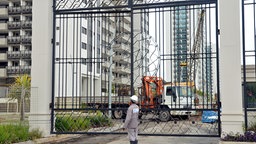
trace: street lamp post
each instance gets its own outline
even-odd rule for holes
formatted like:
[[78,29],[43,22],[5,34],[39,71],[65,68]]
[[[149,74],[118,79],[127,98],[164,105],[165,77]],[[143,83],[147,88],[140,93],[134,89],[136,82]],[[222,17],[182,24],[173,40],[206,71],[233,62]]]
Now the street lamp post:
[[[109,110],[108,114],[109,118],[111,118],[112,112],[111,113],[112,104],[111,106],[112,100],[111,96],[112,97],[111,93],[112,89],[112,67],[113,59],[112,61],[113,54],[113,50],[111,45],[110,50],[110,63],[108,77],[109,77],[109,81],[108,85],[109,83],[108,88],[108,101],[109,105],[108,106]],[[114,41],[113,39],[113,43],[114,45]]]

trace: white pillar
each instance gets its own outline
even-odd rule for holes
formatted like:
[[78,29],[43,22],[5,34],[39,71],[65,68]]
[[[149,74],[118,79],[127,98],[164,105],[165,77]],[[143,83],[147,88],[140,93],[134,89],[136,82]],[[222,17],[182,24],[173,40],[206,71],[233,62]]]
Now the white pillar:
[[220,35],[220,46],[219,51],[220,55],[219,59],[220,69],[220,99],[222,103],[222,111],[221,115],[222,129],[222,133],[231,133],[229,132],[238,133],[243,133],[242,125],[244,120],[243,116],[242,99],[241,74],[241,58],[240,51],[242,46],[241,31],[241,0],[219,0],[219,13]]
[[32,15],[33,13],[32,20],[33,18],[32,27],[32,57],[31,80],[31,84],[32,88],[31,93],[31,106],[29,120],[29,124],[31,129],[38,128],[42,131],[44,136],[50,135],[50,109],[49,105],[51,101],[51,96],[52,74],[52,46],[51,42],[52,36],[52,25],[53,21],[52,16],[52,0],[33,0],[33,8]]

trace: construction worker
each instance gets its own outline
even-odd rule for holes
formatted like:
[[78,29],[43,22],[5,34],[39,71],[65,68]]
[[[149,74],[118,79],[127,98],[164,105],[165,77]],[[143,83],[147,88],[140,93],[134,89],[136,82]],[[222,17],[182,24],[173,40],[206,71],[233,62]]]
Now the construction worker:
[[123,126],[123,130],[126,129],[127,129],[128,133],[128,137],[130,141],[130,144],[138,144],[138,130],[139,118],[138,120],[139,112],[139,108],[137,104],[138,102],[138,97],[135,95],[134,94],[131,98],[130,96],[131,104],[128,109],[127,112],[127,113],[124,125]]

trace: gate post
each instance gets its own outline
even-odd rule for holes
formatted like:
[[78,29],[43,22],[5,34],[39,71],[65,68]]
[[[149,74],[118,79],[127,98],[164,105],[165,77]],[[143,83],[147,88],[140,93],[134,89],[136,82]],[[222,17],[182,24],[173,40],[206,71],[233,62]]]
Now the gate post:
[[34,0],[33,3],[33,24],[32,22],[33,27],[32,31],[33,35],[32,40],[32,58],[31,81],[32,90],[31,91],[31,105],[30,110],[29,123],[30,129],[38,128],[39,130],[43,132],[43,136],[47,136],[50,135],[51,126],[50,109],[49,105],[51,101],[52,90],[52,46],[51,42],[53,30],[52,29],[53,20],[52,17],[53,14],[52,9],[52,0]]
[[243,115],[242,98],[241,75],[241,53],[240,55],[242,45],[241,30],[241,0],[219,0],[219,13],[220,33],[219,66],[220,80],[219,78],[220,84],[220,99],[222,103],[221,112],[222,135],[224,133],[226,134],[231,132],[236,133],[243,133],[242,123],[243,125]]

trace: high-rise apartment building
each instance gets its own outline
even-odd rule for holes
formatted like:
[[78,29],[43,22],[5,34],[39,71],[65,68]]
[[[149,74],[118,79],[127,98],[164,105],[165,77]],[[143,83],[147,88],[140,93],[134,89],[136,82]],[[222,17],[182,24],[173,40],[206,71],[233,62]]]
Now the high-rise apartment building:
[[174,66],[174,81],[179,82],[186,82],[189,80],[188,75],[187,66],[182,66],[181,63],[185,62],[186,64],[187,60],[188,45],[190,42],[189,33],[188,33],[190,28],[189,19],[189,12],[186,8],[186,6],[181,6],[179,7],[175,7],[175,10],[173,16],[173,33],[174,31],[173,37],[173,41],[174,41],[173,45],[174,59],[175,59]]
[[16,76],[20,74],[30,74],[31,66],[31,54],[32,48],[31,44],[32,32],[32,0],[14,0],[16,1],[8,0],[1,0],[0,3],[0,85],[5,85],[11,84]]
[[[165,15],[165,31],[166,29],[165,36],[165,47],[167,47],[166,51],[164,52],[171,55],[166,56],[166,59],[170,59],[171,60],[165,62],[166,67],[170,68],[169,69],[165,69],[165,73],[163,77],[164,77],[166,81],[179,82],[186,82],[189,80],[188,71],[188,66],[187,64],[188,60],[187,58],[191,41],[190,43],[191,37],[190,31],[191,27],[191,24],[189,20],[190,18],[190,14],[186,7],[187,6],[178,6],[180,7],[175,7],[173,11],[171,12],[166,12]],[[182,65],[183,62],[186,65]]]

